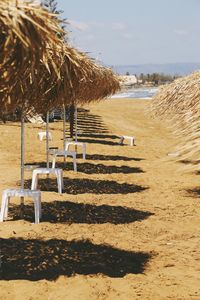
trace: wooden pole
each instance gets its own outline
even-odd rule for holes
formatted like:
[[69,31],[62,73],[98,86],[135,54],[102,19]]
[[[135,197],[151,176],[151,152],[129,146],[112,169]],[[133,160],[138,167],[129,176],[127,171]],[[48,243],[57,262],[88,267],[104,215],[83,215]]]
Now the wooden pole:
[[49,168],[49,112],[47,112],[46,119],[46,167]]
[[74,107],[73,103],[70,107],[70,138],[73,138],[74,134]]
[[77,142],[78,138],[78,134],[77,121],[78,123],[77,116],[77,104],[75,107],[75,142]]
[[[66,136],[66,109],[64,104],[63,106],[63,150],[65,150]],[[63,160],[64,158],[64,166],[65,168],[66,160],[66,159],[65,154]]]
[[[21,118],[21,187],[22,191],[24,188],[24,147],[25,149],[24,143],[25,145],[24,140],[24,116],[22,111]],[[23,218],[24,212],[24,197],[21,197],[20,200],[21,204],[20,202],[20,217]]]

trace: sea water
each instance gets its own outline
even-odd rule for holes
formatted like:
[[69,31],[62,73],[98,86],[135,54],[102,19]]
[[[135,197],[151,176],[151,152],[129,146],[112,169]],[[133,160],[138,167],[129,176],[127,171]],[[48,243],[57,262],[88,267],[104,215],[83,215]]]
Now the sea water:
[[133,88],[127,89],[116,94],[111,96],[111,98],[133,98],[146,99],[150,99],[155,95],[158,90],[158,87],[145,87],[141,88]]

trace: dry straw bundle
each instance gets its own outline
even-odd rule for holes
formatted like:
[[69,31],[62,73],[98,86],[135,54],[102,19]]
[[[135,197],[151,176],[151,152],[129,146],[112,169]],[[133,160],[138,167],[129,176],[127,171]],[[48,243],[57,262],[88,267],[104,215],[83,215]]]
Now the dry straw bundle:
[[200,146],[200,72],[196,72],[190,75],[176,80],[172,83],[166,86],[161,87],[158,93],[154,97],[152,101],[151,110],[154,116],[164,118],[171,122],[173,128],[175,133],[179,136],[183,138],[183,143],[179,147],[180,159],[191,159],[196,168],[196,164],[199,160]]

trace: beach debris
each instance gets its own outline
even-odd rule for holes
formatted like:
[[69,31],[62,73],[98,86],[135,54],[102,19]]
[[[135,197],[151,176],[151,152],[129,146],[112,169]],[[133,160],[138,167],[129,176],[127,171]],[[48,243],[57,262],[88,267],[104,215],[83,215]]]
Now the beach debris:
[[32,116],[31,115],[27,115],[26,118],[27,121],[34,124],[44,124],[42,125],[46,124],[42,118],[41,115],[37,114],[36,114]]

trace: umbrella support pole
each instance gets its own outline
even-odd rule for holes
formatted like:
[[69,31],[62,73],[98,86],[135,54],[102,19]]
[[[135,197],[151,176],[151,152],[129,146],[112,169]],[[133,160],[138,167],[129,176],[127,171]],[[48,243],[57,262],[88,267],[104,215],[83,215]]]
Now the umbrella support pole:
[[[24,187],[24,117],[22,112],[21,121],[21,188],[23,191]],[[24,197],[20,197],[20,218],[23,218],[24,214]]]
[[[65,150],[66,138],[66,109],[64,104],[63,106],[63,150]],[[66,166],[66,158],[64,155],[63,159],[64,169]]]
[[75,107],[75,141],[76,143],[78,139],[78,135],[77,122],[78,124],[77,115],[77,104]]
[[[49,168],[49,112],[47,112],[46,119],[46,167]],[[49,187],[49,173],[47,176],[47,184]]]
[[[77,117],[77,104],[75,107],[75,141],[76,143],[78,139],[78,135],[77,122],[78,124]],[[76,144],[75,147],[75,152],[77,153],[78,148]]]

